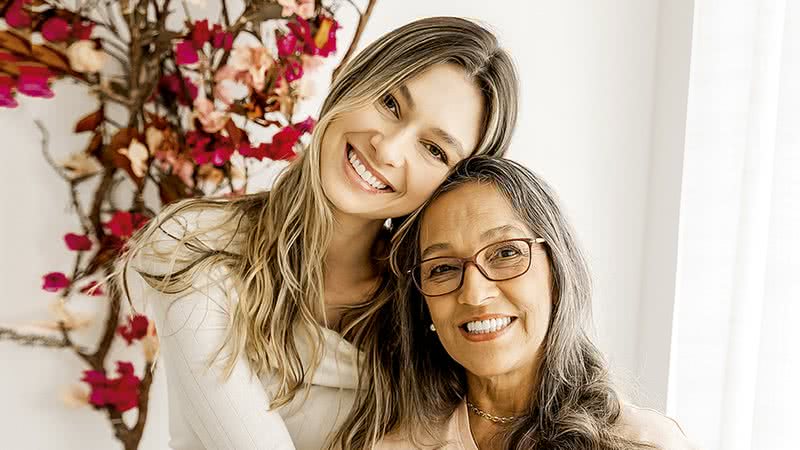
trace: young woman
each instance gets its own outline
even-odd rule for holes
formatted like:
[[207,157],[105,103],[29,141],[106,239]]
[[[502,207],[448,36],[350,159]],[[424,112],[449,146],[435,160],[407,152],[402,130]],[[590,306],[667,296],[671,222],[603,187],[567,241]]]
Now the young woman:
[[477,157],[463,162],[438,189],[402,237],[398,236],[393,258],[394,267],[408,269],[403,295],[392,305],[401,343],[392,364],[407,368],[399,372],[390,400],[396,402],[401,420],[394,433],[379,446],[380,450],[422,448],[457,450],[630,450],[637,449],[688,450],[692,448],[675,422],[654,411],[638,408],[623,402],[610,381],[606,362],[588,334],[591,318],[591,295],[589,271],[573,232],[549,186],[521,165],[505,159]]
[[[394,298],[393,279],[386,263],[390,217],[393,228],[423,203],[456,163],[472,154],[503,154],[516,121],[517,81],[512,62],[491,33],[471,21],[442,17],[419,20],[388,33],[362,51],[333,83],[308,147],[283,173],[271,191],[232,200],[189,200],[168,208],[135,238],[121,267],[125,290],[134,303],[143,300],[152,307],[168,381],[172,449],[319,449],[328,446],[356,448],[368,439],[343,433],[331,437],[345,420],[351,425],[362,421],[360,411],[350,411],[357,392],[366,393],[367,380],[384,354],[376,338],[380,324],[376,312]],[[378,397],[363,394],[357,404],[375,410]]]

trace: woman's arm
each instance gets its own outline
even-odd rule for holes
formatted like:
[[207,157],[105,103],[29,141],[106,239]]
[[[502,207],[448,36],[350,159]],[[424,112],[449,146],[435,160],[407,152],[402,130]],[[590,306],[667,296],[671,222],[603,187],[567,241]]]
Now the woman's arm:
[[[219,358],[209,367],[210,359],[220,347],[225,339],[229,322],[230,292],[222,278],[221,269],[193,278],[193,288],[179,296],[166,296],[148,285],[135,269],[144,269],[150,273],[157,273],[165,266],[149,261],[144,257],[135,261],[125,274],[131,296],[136,303],[144,299],[155,321],[160,343],[160,357],[166,370],[170,402],[171,445],[177,449],[249,449],[295,449],[282,417],[276,411],[270,410],[270,400],[258,377],[253,374],[246,360],[242,356],[236,363],[230,377],[224,378],[223,363]],[[219,356],[223,358],[229,353],[225,349]]]

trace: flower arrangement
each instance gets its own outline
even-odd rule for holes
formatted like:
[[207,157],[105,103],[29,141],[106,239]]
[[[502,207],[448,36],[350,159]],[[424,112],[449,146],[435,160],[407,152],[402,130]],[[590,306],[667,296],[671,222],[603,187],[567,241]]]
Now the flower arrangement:
[[[243,0],[241,15],[231,17],[227,0],[220,1],[220,24],[207,19],[192,20],[186,0],[77,0],[70,6],[59,0],[0,0],[0,65],[0,108],[18,108],[20,96],[54,98],[53,81],[62,78],[84,84],[97,99],[98,108],[76,122],[74,132],[87,135],[86,147],[57,162],[49,154],[47,128],[36,122],[43,134],[42,147],[48,162],[66,183],[81,229],[62,236],[67,250],[75,254],[72,272],[53,271],[42,276],[42,289],[58,296],[52,308],[56,318],[49,326],[59,337],[23,333],[11,327],[0,327],[0,337],[29,345],[68,348],[88,365],[81,380],[86,388],[82,400],[105,413],[125,450],[138,448],[147,416],[148,395],[158,346],[156,331],[146,315],[122,313],[122,293],[101,283],[111,272],[114,259],[125,249],[126,241],[166,203],[195,196],[234,196],[247,192],[254,167],[294,158],[316,123],[313,117],[296,117],[295,108],[300,101],[316,95],[311,75],[339,50],[336,2],[324,6],[313,0]],[[95,296],[104,300],[109,313],[98,342],[87,348],[73,342],[73,333],[91,321],[70,310],[70,299],[75,295]],[[115,361],[113,374],[106,368],[114,339],[141,346],[146,364],[139,373],[130,361]],[[359,11],[355,35],[339,66],[349,58],[377,0],[369,0],[365,11]],[[181,6],[185,21],[176,30],[168,27],[169,20]],[[144,193],[146,186],[154,186],[159,199],[152,203]],[[138,410],[135,423],[125,423],[123,412]],[[92,185],[88,201],[79,192]],[[128,204],[120,206],[118,198],[129,198]]]

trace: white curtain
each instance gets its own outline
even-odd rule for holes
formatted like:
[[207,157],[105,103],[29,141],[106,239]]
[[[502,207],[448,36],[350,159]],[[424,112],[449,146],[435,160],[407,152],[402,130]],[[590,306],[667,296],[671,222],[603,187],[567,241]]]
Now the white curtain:
[[675,305],[667,411],[679,419],[690,436],[706,450],[797,450],[800,446],[796,431],[800,426],[800,233],[800,2],[793,0],[696,0],[695,5],[681,201]]

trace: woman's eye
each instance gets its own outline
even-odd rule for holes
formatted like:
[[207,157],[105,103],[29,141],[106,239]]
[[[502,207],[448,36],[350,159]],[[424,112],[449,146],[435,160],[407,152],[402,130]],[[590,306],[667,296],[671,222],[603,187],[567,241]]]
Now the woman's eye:
[[431,155],[435,158],[440,159],[443,163],[447,164],[449,160],[448,159],[446,153],[439,147],[433,144],[427,143],[423,144]]
[[430,270],[429,276],[433,277],[434,276],[441,275],[445,274],[454,270],[456,270],[456,268],[450,265],[439,265],[432,267]]
[[505,247],[495,251],[494,256],[496,258],[502,259],[513,258],[518,256],[522,253],[517,248],[513,247]]
[[399,107],[398,103],[394,97],[390,94],[386,94],[381,100],[382,105],[388,110],[396,117],[399,117]]

